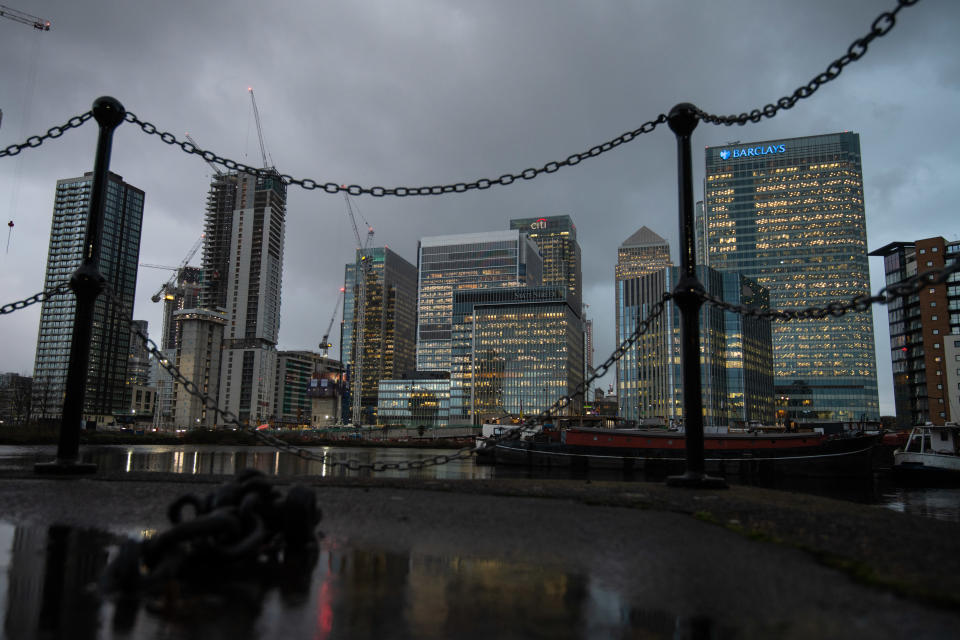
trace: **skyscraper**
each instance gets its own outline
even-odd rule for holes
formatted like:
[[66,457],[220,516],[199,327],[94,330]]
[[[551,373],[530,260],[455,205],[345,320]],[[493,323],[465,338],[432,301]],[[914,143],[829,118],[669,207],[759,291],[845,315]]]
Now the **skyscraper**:
[[[710,266],[723,271],[737,271],[769,290],[771,308],[806,308],[870,293],[859,135],[849,132],[706,148],[705,193],[706,232]],[[798,421],[879,419],[872,317],[870,313],[849,313],[840,317],[773,323],[773,345],[776,395],[803,399],[792,418]]]
[[[359,389],[360,401],[360,415],[367,418],[364,422],[371,422],[377,403],[378,384],[381,380],[399,377],[414,369],[416,360],[415,353],[417,288],[417,268],[387,247],[357,250],[356,261],[345,266],[343,321],[341,328],[341,360],[350,368],[351,382],[350,389],[355,394]],[[359,270],[365,274],[363,329],[362,340],[357,340],[361,281],[357,277],[361,254],[368,266]],[[344,407],[353,419],[352,394],[350,406]]]
[[[770,320],[740,315],[706,305],[700,314],[700,337],[702,398],[705,424],[726,426],[754,421],[770,424],[774,418],[774,400]],[[658,419],[666,423],[683,418],[683,393],[680,351],[680,315],[674,303],[667,303],[660,315],[617,364],[619,415],[627,420]],[[618,314],[622,319],[617,337],[618,343],[626,340],[665,293],[676,287],[680,274],[679,267],[666,267],[639,277],[627,278],[617,283],[618,297],[624,303]],[[731,272],[722,273],[706,266],[697,266],[697,276],[707,292],[728,302],[763,309],[768,308],[768,292],[753,281]]]
[[[958,421],[960,414],[960,344],[960,273],[953,273],[945,283],[925,286],[912,295],[897,297],[887,305],[890,331],[890,343],[897,424],[903,428],[926,423],[943,424],[947,421]],[[883,257],[887,284],[892,285],[924,273],[943,268],[960,258],[960,241],[949,242],[940,236],[918,240],[893,242],[869,254]]]
[[[127,310],[120,311],[105,293],[96,299],[83,413],[87,420],[103,421],[119,412],[125,412],[126,403],[125,390],[130,341],[130,325],[134,300],[145,192],[124,182],[122,177],[111,172],[107,179],[100,261],[97,267]],[[62,412],[75,310],[75,298],[72,293],[43,300],[34,372],[34,415],[43,418],[58,418]],[[44,288],[51,288],[69,280],[74,271],[81,265],[93,178],[92,171],[83,176],[57,181]]]
[[[175,361],[180,343],[180,334],[183,324],[175,320],[174,314],[185,309],[195,309],[199,307],[200,294],[203,278],[203,270],[196,267],[186,266],[178,269],[172,286],[164,285],[158,294],[162,296],[163,306],[163,319],[160,349],[169,361]],[[163,367],[157,367],[155,376],[157,396],[154,426],[171,426],[173,416],[173,379]],[[217,355],[219,358],[219,345],[217,345]]]
[[553,216],[534,218],[510,219],[510,229],[524,231],[538,246],[543,262],[543,285],[562,285],[568,289],[568,302],[576,308],[582,301],[582,280],[581,249],[577,240],[577,230],[569,215]]
[[[666,240],[644,225],[621,244],[618,250],[618,259],[615,269],[615,328],[618,345],[636,329],[638,319],[633,317],[625,318],[624,313],[648,313],[649,309],[627,304],[623,298],[623,287],[621,283],[627,280],[658,272],[671,265],[669,244]],[[619,362],[616,371],[616,384],[618,397],[624,397],[626,387],[629,386],[635,390],[636,382],[635,370],[638,365],[636,349],[630,349]],[[624,333],[627,327],[632,327],[629,333]]]
[[224,327],[219,398],[220,406],[236,415],[241,422],[259,423],[274,417],[274,379],[277,364],[276,347],[279,332],[286,203],[286,188],[276,171],[264,176],[236,173],[218,175],[213,178],[208,197],[202,262],[204,275],[199,304],[206,309],[225,312],[227,320]]
[[538,285],[542,280],[542,260],[537,246],[525,233],[518,230],[427,237],[420,240],[418,251],[417,368],[422,371],[450,371],[454,291],[497,286],[515,286]]
[[[484,420],[509,414],[530,415],[548,409],[560,396],[570,395],[583,380],[584,369],[582,322],[579,315],[581,307],[568,303],[569,292],[564,284],[549,286],[501,287],[455,290],[454,297],[450,414],[451,423],[464,422],[478,424]],[[566,407],[557,411],[559,415],[580,414],[584,398],[578,396]]]

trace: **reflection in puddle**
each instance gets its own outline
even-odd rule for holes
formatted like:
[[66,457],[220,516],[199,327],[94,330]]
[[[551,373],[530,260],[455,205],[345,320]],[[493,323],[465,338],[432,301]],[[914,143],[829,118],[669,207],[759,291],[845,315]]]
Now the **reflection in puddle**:
[[112,554],[116,554],[121,538],[103,532],[54,526],[44,529],[0,524],[0,625],[6,638],[316,638],[532,638],[728,638],[707,619],[682,619],[668,613],[634,608],[622,595],[585,576],[539,566],[490,559],[394,553],[352,547],[347,541],[324,538],[316,565],[306,564],[288,573],[217,577],[214,588],[199,590],[172,584],[164,597],[124,600],[105,596],[97,586]]

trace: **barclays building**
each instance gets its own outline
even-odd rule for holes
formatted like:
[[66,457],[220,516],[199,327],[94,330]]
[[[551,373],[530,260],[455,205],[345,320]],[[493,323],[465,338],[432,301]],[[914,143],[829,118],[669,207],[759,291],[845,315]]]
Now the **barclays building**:
[[[870,293],[860,147],[858,133],[838,133],[707,148],[704,187],[705,233],[706,263],[717,270],[738,272],[769,290],[770,308],[802,308],[849,300]],[[877,420],[879,416],[872,314],[868,312],[772,324],[775,391],[778,402],[778,420],[799,422]]]

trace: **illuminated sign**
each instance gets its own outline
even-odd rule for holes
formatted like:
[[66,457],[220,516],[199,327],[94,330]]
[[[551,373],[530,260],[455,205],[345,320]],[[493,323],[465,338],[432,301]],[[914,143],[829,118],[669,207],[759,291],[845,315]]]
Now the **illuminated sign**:
[[735,159],[740,158],[761,156],[784,153],[787,151],[784,143],[778,145],[774,145],[737,148],[733,149],[722,149],[719,153],[721,159],[726,160],[731,158]]
[[539,218],[530,224],[530,229],[535,230],[542,230],[547,228],[547,222],[546,218]]

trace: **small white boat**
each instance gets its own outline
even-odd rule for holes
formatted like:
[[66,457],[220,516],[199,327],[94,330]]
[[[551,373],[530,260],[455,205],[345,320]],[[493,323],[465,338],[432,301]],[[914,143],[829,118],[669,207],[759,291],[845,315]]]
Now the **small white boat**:
[[902,477],[919,480],[927,479],[931,481],[944,480],[960,482],[960,427],[955,423],[948,423],[944,425],[927,424],[914,427],[904,447],[894,452],[893,472]]

